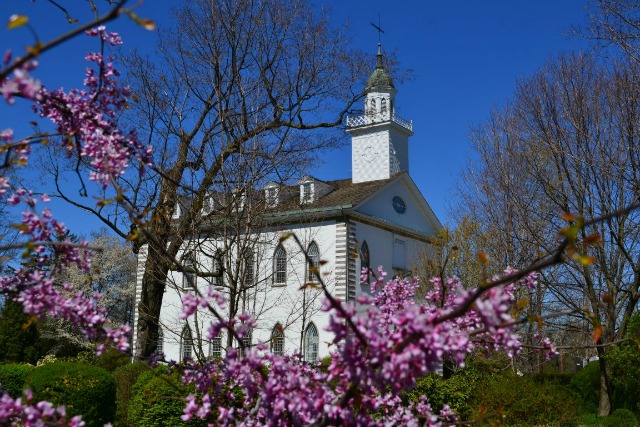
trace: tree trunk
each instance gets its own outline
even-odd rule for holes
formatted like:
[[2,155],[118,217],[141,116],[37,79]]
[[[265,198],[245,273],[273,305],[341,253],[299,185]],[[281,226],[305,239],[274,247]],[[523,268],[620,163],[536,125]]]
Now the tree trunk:
[[145,263],[145,269],[142,280],[142,290],[138,307],[138,316],[137,333],[136,352],[135,357],[139,360],[145,360],[156,351],[157,344],[159,333],[159,321],[161,307],[168,274],[168,268],[165,262],[158,262],[160,257],[154,249],[150,246],[149,254]]
[[604,356],[604,350],[600,346],[598,350],[600,374],[600,384],[599,399],[598,416],[607,416],[611,414],[611,406],[612,386],[610,381]]

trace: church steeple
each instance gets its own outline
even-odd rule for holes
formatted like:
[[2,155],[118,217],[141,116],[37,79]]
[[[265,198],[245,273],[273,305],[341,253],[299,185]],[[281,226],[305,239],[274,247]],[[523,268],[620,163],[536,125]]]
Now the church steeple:
[[382,43],[378,42],[378,49],[376,57],[376,67],[373,73],[369,78],[367,82],[366,90],[367,92],[375,88],[390,88],[395,90],[392,78],[391,77],[385,68],[383,62],[383,58],[381,44]]
[[398,172],[408,171],[408,138],[413,135],[412,122],[404,119],[395,114],[395,97],[397,93],[391,77],[384,65],[381,43],[378,41],[378,49],[376,57],[376,67],[367,81],[365,91],[366,95],[364,101],[364,116],[347,117],[347,131],[352,137],[352,182],[356,183],[386,179]]

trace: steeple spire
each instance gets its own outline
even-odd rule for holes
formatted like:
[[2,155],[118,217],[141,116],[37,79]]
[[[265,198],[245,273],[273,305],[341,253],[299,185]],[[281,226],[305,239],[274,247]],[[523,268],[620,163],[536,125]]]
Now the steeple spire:
[[374,89],[382,89],[386,90],[391,89],[395,90],[392,78],[384,67],[381,43],[379,40],[378,44],[378,48],[376,58],[376,67],[372,74],[369,78],[367,82],[366,91],[370,91]]

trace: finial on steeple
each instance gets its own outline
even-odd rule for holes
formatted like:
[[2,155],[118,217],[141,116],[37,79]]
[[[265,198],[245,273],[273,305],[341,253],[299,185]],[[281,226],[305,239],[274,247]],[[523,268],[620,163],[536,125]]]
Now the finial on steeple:
[[377,59],[377,61],[376,68],[380,69],[385,67],[383,65],[383,60],[381,46],[381,42],[378,42]]
[[[379,25],[372,23],[371,24],[378,32],[378,45],[376,63],[376,68],[370,78],[368,79],[366,89],[368,91],[374,87],[387,87],[394,88],[393,82],[387,71],[385,69],[383,62],[383,58],[380,37],[381,33],[385,33]],[[379,15],[379,24],[380,22],[380,13]]]
[[377,59],[377,63],[376,68],[384,68],[382,60],[381,39],[381,33],[385,33],[384,32],[381,27],[380,22],[380,12],[379,15],[379,20],[378,25],[371,23],[371,24],[378,32],[378,44]]

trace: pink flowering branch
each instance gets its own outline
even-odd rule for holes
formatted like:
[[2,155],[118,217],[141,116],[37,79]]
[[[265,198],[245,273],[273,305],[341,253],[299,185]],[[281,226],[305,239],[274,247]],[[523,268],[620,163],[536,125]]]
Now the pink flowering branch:
[[106,14],[92,21],[82,25],[69,32],[35,48],[28,51],[25,55],[18,58],[9,65],[0,71],[0,82],[7,78],[11,73],[24,68],[27,64],[36,59],[39,55],[56,47],[79,35],[80,35],[93,28],[118,18],[124,11],[123,6],[129,0],[121,0]]
[[32,427],[39,426],[82,427],[85,425],[80,416],[75,416],[69,419],[67,417],[66,410],[64,406],[55,407],[49,402],[42,401],[35,404],[32,403],[33,398],[32,394],[29,390],[25,390],[25,399],[20,398],[14,399],[5,393],[0,398],[0,424],[4,426],[19,426]]

